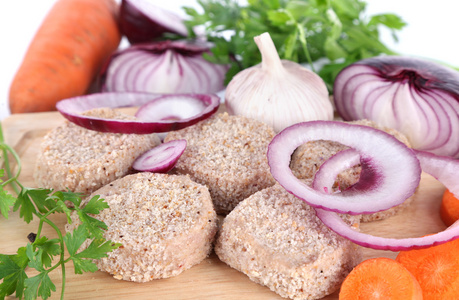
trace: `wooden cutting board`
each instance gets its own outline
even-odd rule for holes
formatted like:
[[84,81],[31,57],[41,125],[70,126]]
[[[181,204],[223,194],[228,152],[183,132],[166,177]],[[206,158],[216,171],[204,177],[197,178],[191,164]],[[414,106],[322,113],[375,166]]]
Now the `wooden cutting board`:
[[[136,283],[116,280],[105,272],[88,273],[76,276],[72,265],[65,266],[67,276],[65,294],[66,299],[205,299],[283,299],[267,288],[252,282],[243,274],[222,263],[214,253],[198,265],[173,278],[157,280],[146,283]],[[420,236],[437,232],[445,228],[439,216],[439,208],[444,186],[428,175],[423,174],[420,186],[415,196],[414,203],[400,214],[386,220],[363,224],[361,228],[363,232],[381,236],[399,238]],[[42,137],[51,129],[65,121],[58,112],[39,113],[11,115],[2,121],[5,138],[9,145],[13,146],[21,157],[23,165],[20,181],[24,186],[35,187],[33,172],[34,165]],[[24,223],[14,212],[8,219],[0,218],[0,254],[14,254],[19,247],[25,246],[27,242],[27,235],[31,232],[36,232],[38,223],[35,219],[29,224]],[[364,259],[381,256],[396,258],[397,252],[375,250],[362,248]],[[51,299],[60,299],[61,270],[50,273],[50,275],[57,287],[57,291],[52,295]],[[53,216],[53,220],[63,229],[66,220],[63,215]],[[52,230],[45,226],[43,234],[52,237],[56,236]],[[339,299],[337,292],[322,299]]]

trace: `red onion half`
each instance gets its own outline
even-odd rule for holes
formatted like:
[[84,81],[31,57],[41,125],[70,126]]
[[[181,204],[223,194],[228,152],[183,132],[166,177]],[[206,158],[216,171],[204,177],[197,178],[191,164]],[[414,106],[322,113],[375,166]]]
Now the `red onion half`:
[[209,50],[210,44],[188,41],[173,41],[167,40],[160,42],[137,44],[115,52],[107,62],[100,75],[100,89],[105,92],[138,92],[161,93],[215,93],[224,89],[224,79],[228,67],[224,65],[211,63],[202,56]]
[[[124,93],[98,93],[66,99],[58,102],[56,106],[57,110],[68,120],[82,127],[96,131],[118,133],[127,133],[144,134],[166,132],[181,129],[192,125],[211,116],[218,110],[220,103],[220,98],[214,94],[168,94],[170,95],[145,93],[126,92]],[[81,113],[90,109],[106,107],[110,108],[131,107],[136,107],[141,106],[139,114],[142,114],[141,120],[123,120],[105,119],[89,116],[82,115]]]
[[[388,209],[402,203],[414,193],[420,181],[421,170],[419,162],[412,150],[392,136],[382,131],[370,127],[333,121],[312,121],[293,125],[285,129],[274,137],[268,148],[268,162],[273,176],[286,190],[314,207],[337,212],[353,214],[372,213]],[[322,140],[335,141],[352,148],[360,154],[361,173],[359,182],[343,192],[335,194],[328,194],[315,190],[294,176],[289,166],[292,154],[297,147],[309,141]]]
[[188,31],[181,17],[172,12],[155,5],[151,1],[143,0],[121,0],[119,20],[120,24],[120,29],[131,44],[152,41],[163,36],[166,33],[174,33],[183,36],[188,36]]
[[428,61],[408,57],[392,56],[382,56],[362,60],[346,67],[337,76],[334,85],[334,99],[337,112],[346,121],[362,119],[368,119],[374,121],[380,125],[393,128],[406,135],[413,148],[434,153],[434,154],[459,158],[459,72],[441,65]]
[[[398,251],[425,248],[450,241],[459,237],[459,222],[457,222],[445,230],[435,234],[422,237],[397,239],[393,238],[385,238],[359,232],[351,227],[336,213],[320,209],[316,209],[317,216],[321,219],[323,223],[338,234],[362,246],[382,250]],[[456,178],[459,167],[459,161],[446,157],[437,156],[427,152],[419,151],[415,151],[423,170],[437,179],[441,182],[449,189],[459,191],[459,183]],[[333,184],[335,177],[342,171],[347,168],[347,162],[352,161],[351,157],[355,157],[355,153],[352,149],[340,152],[325,162],[318,171],[314,181],[313,186],[317,186]],[[324,181],[320,183],[314,182],[318,179]],[[326,178],[331,182],[325,182]],[[343,162],[340,166],[340,161]]]
[[167,142],[155,147],[138,157],[134,162],[132,166],[135,170],[143,172],[148,172],[165,173],[171,170],[175,165],[185,150],[187,145],[187,141],[183,139],[179,140],[174,140]]

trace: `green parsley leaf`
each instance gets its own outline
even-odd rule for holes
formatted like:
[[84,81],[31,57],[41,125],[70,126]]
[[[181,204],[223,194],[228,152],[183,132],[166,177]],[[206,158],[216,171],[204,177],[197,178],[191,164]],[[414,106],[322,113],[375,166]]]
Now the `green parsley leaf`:
[[17,255],[6,255],[0,254],[0,279],[3,279],[3,281],[0,285],[0,299],[5,299],[3,297],[12,295],[14,292],[17,298],[22,298],[25,289],[24,282],[27,277],[25,270],[29,261],[25,252],[25,247],[18,248]]
[[88,247],[79,253],[75,255],[76,257],[81,258],[99,259],[108,256],[107,253],[112,251],[118,248],[118,247],[122,245],[118,243],[114,243],[111,241],[107,241],[103,239],[94,239]]
[[25,279],[24,283],[26,287],[24,295],[26,299],[37,299],[37,297],[41,297],[44,300],[48,299],[51,295],[51,292],[56,292],[56,287],[50,278],[47,272],[42,272],[37,275],[33,277]]
[[59,239],[48,239],[47,237],[43,236],[41,237],[36,239],[33,244],[35,246],[39,249],[42,250],[42,255],[41,259],[45,267],[50,267],[52,263],[53,257],[59,255],[61,252],[60,246]]
[[21,218],[23,218],[26,223],[30,223],[33,219],[33,215],[38,213],[30,198],[29,197],[28,191],[27,189],[23,189],[19,194],[16,201],[13,209],[16,211],[19,209],[19,213]]
[[16,198],[12,195],[3,189],[3,186],[1,186],[0,191],[0,213],[6,218],[8,218],[9,211],[16,201]]
[[95,272],[97,269],[97,265],[93,261],[93,259],[99,259],[103,257],[107,257],[107,252],[111,252],[122,244],[113,243],[104,239],[94,239],[87,248],[78,253],[77,252],[83,244],[89,237],[88,231],[85,225],[79,225],[72,233],[68,233],[64,236],[64,240],[71,259],[73,262],[76,274],[81,274],[84,272]]
[[102,238],[104,229],[108,229],[104,222],[97,219],[89,215],[92,214],[99,214],[102,209],[108,208],[108,204],[98,195],[92,198],[91,198],[89,202],[82,208],[76,208],[77,213],[81,222],[85,225],[87,230],[89,231],[90,237],[98,238]]
[[65,236],[64,237],[64,241],[70,256],[75,256],[78,250],[85,241],[85,240],[89,238],[89,233],[85,225],[80,225],[75,229],[71,232],[67,232]]
[[102,210],[107,208],[109,207],[105,200],[98,195],[92,197],[88,203],[84,206],[83,211],[88,214],[99,214]]
[[53,202],[47,201],[48,195],[53,191],[50,189],[37,189],[23,188],[23,194],[29,196],[29,198],[33,202],[40,213],[46,213],[50,210],[54,208],[55,206]]

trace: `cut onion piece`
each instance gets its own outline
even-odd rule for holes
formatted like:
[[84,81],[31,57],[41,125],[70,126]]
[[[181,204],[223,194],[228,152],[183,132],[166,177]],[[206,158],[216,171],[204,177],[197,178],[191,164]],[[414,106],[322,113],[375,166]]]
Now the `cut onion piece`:
[[107,61],[101,71],[98,80],[99,90],[106,92],[138,92],[161,93],[215,93],[224,89],[224,79],[229,66],[210,62],[203,57],[203,53],[208,53],[212,45],[206,42],[192,41],[177,41],[165,40],[165,41],[137,44],[115,52]]
[[162,144],[158,146],[151,149],[140,156],[135,160],[132,166],[135,170],[143,172],[148,172],[165,173],[169,171],[174,167],[178,160],[185,150],[187,145],[187,141],[183,139],[178,140],[173,140]]
[[[439,233],[422,237],[397,239],[393,238],[385,238],[359,232],[351,227],[336,213],[316,208],[317,215],[325,225],[338,234],[361,246],[381,250],[399,251],[424,248],[450,241],[459,237],[459,222],[457,222],[445,230]],[[449,189],[459,192],[459,183],[456,175],[459,169],[459,161],[448,157],[442,157],[423,151],[415,151],[421,165],[422,170],[436,178]],[[355,163],[358,153],[352,149],[348,149],[340,152],[333,156],[320,167],[311,186],[319,188],[323,186],[328,186],[333,184],[337,175],[348,167],[347,162],[351,165]]]
[[[421,170],[419,162],[412,150],[392,136],[382,131],[370,127],[334,121],[312,121],[292,125],[275,136],[268,148],[268,161],[273,177],[288,191],[312,206],[338,212],[353,214],[372,213],[388,209],[402,203],[414,193],[420,181]],[[360,162],[362,169],[359,182],[343,192],[336,194],[325,194],[311,188],[294,176],[289,166],[292,154],[296,148],[307,142],[320,139],[335,141],[355,149],[360,155]]]
[[183,36],[188,36],[188,31],[182,18],[173,12],[157,6],[150,1],[144,0],[122,0],[120,7],[120,15],[119,17],[120,29],[131,44],[152,41],[163,36],[166,33],[174,33]]
[[456,196],[459,196],[459,182],[458,178],[459,168],[459,160],[450,157],[444,156],[438,156],[425,151],[415,150],[416,155],[420,162],[422,170],[435,178],[440,182],[452,193]]
[[405,135],[414,149],[430,152],[434,154],[459,158],[459,72],[439,64],[429,61],[410,57],[394,56],[380,56],[361,60],[346,67],[337,75],[334,85],[334,100],[337,112],[345,121],[367,119],[374,121],[380,125],[395,129]]
[[[211,116],[218,110],[220,103],[220,98],[214,94],[157,94],[145,93],[126,92],[122,93],[98,93],[66,99],[58,102],[56,106],[57,110],[68,120],[82,127],[92,130],[103,132],[144,134],[166,132],[174,130],[178,130],[192,125]],[[141,106],[148,104],[142,110],[142,120],[124,120],[104,119],[91,116],[85,116],[80,113],[91,109],[105,107],[113,108]],[[144,114],[149,111],[149,115],[155,117],[147,118]]]
[[385,238],[363,233],[351,228],[337,213],[316,208],[317,215],[325,225],[338,234],[350,240],[355,243],[364,247],[380,250],[384,250],[399,251],[424,248],[444,243],[450,241],[459,237],[459,222],[457,222],[443,231],[435,234],[421,237],[396,239],[394,238]]
[[322,164],[317,172],[315,173],[313,182],[312,187],[315,190],[324,192],[326,194],[331,194],[333,190],[333,187],[335,180],[339,173],[356,165],[360,164],[360,156],[358,152],[351,148],[351,149],[342,150],[331,157]]

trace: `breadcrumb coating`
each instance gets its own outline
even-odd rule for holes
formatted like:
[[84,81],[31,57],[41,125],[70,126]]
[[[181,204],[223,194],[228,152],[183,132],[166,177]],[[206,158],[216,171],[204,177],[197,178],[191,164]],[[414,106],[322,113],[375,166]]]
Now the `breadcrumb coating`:
[[[333,232],[318,219],[313,208],[283,189],[281,185],[277,184],[254,194],[240,203],[224,220],[215,245],[215,251],[220,259],[227,264],[245,274],[253,281],[265,286],[283,297],[294,299],[319,299],[336,291],[344,279],[354,266],[360,262],[361,256],[358,246]],[[354,227],[359,227],[359,217],[343,215],[346,221]]]
[[227,214],[241,201],[252,194],[262,189],[273,185],[275,181],[270,172],[266,155],[268,146],[275,134],[272,128],[261,122],[241,116],[229,115],[225,113],[221,113],[197,124],[181,130],[169,133],[165,138],[165,142],[177,139],[187,139],[187,148],[175,166],[175,171],[180,174],[189,174],[194,181],[207,185],[210,191],[217,213],[222,214]]
[[[68,121],[50,131],[44,138],[37,158],[34,173],[35,182],[39,187],[50,188],[57,190],[68,190],[88,194],[104,185],[129,173],[133,162],[139,155],[161,143],[159,137],[155,134],[144,135],[130,134],[104,133],[86,129]],[[90,110],[85,114],[113,119],[129,119],[134,117],[106,108]]]
[[[83,201],[87,202],[93,195],[100,195],[110,206],[94,217],[104,222],[108,228],[103,234],[106,239],[118,243],[122,243],[121,247],[109,253],[107,258],[103,258],[96,261],[99,270],[110,273],[117,279],[138,282],[146,282],[155,279],[172,277],[179,274],[204,260],[210,253],[217,229],[217,218],[207,187],[194,182],[186,175],[173,175],[144,172],[125,176],[101,188]],[[66,230],[71,231],[80,224],[77,214],[72,214],[73,223],[66,226]],[[88,247],[89,240],[82,247]]]

